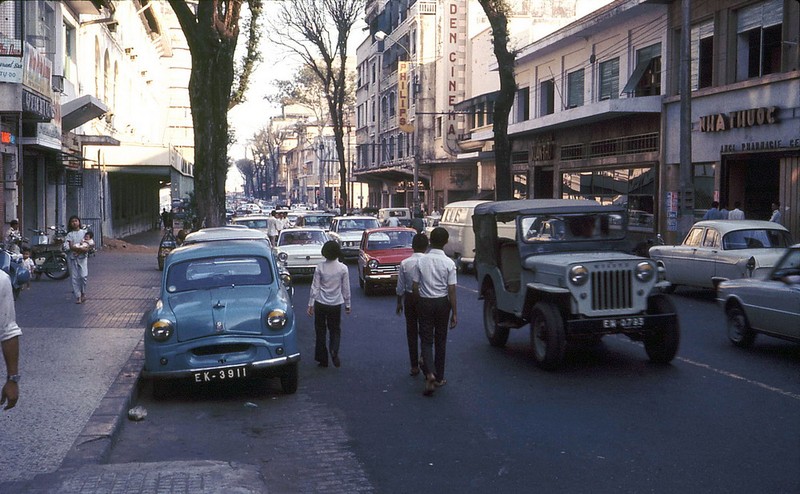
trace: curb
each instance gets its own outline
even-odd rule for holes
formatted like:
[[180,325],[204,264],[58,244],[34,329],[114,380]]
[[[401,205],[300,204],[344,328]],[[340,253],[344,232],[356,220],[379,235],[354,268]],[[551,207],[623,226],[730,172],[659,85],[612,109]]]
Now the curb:
[[97,465],[105,463],[108,458],[114,441],[124,422],[127,418],[128,410],[136,400],[138,396],[138,384],[144,361],[144,343],[141,339],[94,412],[70,449],[59,468],[64,469],[76,468],[86,465]]

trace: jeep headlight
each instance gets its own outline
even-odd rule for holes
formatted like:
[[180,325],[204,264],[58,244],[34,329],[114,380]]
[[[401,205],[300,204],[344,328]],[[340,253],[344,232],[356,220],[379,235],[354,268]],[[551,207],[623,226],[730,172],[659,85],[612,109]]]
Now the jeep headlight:
[[174,330],[174,328],[171,322],[165,319],[159,319],[152,324],[150,328],[150,332],[152,337],[155,341],[162,342],[167,341],[171,336]]
[[642,282],[647,282],[654,278],[655,274],[655,270],[652,264],[648,262],[644,261],[637,264],[635,272],[635,275],[638,280]]
[[285,252],[279,252],[278,255],[278,259],[283,262],[286,262],[288,259],[288,254]]
[[282,329],[286,324],[286,314],[284,310],[280,309],[275,309],[270,311],[267,317],[267,323],[270,328],[275,329]]
[[589,277],[589,271],[585,266],[581,265],[577,265],[570,268],[569,273],[569,279],[571,283],[577,286],[582,286],[588,281]]
[[375,269],[377,268],[379,264],[377,260],[373,259],[367,263],[367,266],[371,269]]

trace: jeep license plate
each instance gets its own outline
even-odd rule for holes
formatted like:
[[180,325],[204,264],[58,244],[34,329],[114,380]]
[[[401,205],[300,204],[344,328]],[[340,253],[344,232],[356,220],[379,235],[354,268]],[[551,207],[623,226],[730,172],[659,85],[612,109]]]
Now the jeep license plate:
[[608,329],[616,329],[620,328],[624,329],[633,328],[639,328],[644,326],[644,317],[631,317],[629,318],[603,319],[603,328]]
[[194,380],[196,383],[230,381],[247,377],[247,366],[241,366],[237,367],[233,367],[208,371],[194,372]]

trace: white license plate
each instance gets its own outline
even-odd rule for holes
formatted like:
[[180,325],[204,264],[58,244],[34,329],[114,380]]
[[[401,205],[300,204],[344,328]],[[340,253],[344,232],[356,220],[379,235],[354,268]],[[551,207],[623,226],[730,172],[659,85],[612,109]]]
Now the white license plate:
[[603,328],[612,329],[621,328],[625,329],[630,328],[636,328],[644,326],[644,318],[640,317],[633,317],[629,318],[605,319],[603,321]]
[[242,366],[238,367],[233,367],[208,371],[194,372],[194,380],[196,383],[215,382],[229,381],[248,377],[247,376],[247,366]]

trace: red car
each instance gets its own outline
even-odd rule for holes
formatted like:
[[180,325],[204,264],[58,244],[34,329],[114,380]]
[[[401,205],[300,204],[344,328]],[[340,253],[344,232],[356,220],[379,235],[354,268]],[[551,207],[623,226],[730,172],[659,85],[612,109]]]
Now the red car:
[[395,288],[396,286],[400,262],[413,254],[412,240],[417,231],[410,228],[398,227],[388,227],[367,230],[363,233],[359,249],[358,263],[359,283],[367,296],[372,295],[376,287]]

